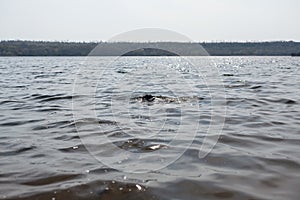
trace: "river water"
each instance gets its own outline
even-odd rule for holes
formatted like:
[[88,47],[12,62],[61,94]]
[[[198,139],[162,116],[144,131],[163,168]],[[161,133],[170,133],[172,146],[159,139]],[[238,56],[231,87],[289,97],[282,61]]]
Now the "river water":
[[122,57],[114,59],[106,57],[1,57],[0,63],[0,199],[190,199],[298,199],[300,195],[299,187],[300,181],[300,58],[282,57],[194,57],[182,59],[174,57]]

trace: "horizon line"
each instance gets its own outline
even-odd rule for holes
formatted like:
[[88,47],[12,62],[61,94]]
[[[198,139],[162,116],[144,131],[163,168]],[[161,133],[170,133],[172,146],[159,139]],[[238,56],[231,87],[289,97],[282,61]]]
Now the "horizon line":
[[87,41],[89,40],[84,41],[76,40],[44,40],[16,39],[6,39],[2,40],[1,38],[0,42],[47,42],[51,42],[70,43],[168,43],[166,42],[173,43],[259,43],[278,42],[292,42],[299,43],[300,41],[292,40],[235,40],[237,41],[229,40],[221,40],[201,41],[185,41],[187,42],[181,41],[111,41],[97,40],[93,40]]

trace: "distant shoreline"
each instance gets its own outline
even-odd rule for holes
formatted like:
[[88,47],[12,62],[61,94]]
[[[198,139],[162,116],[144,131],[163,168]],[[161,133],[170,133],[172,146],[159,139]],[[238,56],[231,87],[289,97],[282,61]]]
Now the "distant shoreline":
[[[103,49],[93,54],[93,56],[117,56],[121,55],[130,56],[174,56],[178,55],[183,56],[199,56],[199,44],[203,47],[210,56],[300,56],[300,42],[288,41],[266,42],[221,42],[217,43],[213,42],[191,43],[167,42],[134,43],[126,42],[109,43],[103,42],[98,43],[94,42],[59,42],[37,41],[20,41],[16,40],[14,41],[0,41],[0,56],[78,56],[87,56],[99,43]],[[161,46],[166,47],[170,51],[162,50],[164,48],[153,48]],[[128,49],[134,49],[133,51],[127,52]]]

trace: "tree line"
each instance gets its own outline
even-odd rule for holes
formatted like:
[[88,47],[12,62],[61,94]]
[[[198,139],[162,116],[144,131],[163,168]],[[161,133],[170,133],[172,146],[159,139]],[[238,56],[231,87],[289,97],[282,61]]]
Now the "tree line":
[[[171,55],[179,55],[192,56],[199,55],[199,46],[211,56],[292,56],[300,56],[300,42],[287,41],[267,42],[221,42],[215,43],[211,42],[195,43],[165,42],[140,43],[122,42],[109,43],[105,42],[60,42],[38,41],[21,41],[15,40],[13,41],[0,41],[0,56],[85,56],[89,55],[102,56],[110,56],[119,55],[138,56],[144,56],[151,55],[155,56],[164,55],[168,56]],[[125,50],[133,50],[129,53]],[[101,50],[96,51],[94,50],[98,48]],[[122,52],[127,52],[123,54]]]

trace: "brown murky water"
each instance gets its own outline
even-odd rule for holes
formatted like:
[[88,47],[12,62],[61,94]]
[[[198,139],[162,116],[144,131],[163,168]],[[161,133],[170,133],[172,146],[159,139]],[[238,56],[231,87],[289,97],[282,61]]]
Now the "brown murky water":
[[[93,58],[88,67],[84,57],[1,57],[0,63],[0,199],[176,199],[298,199],[300,195],[300,97],[300,62],[299,58],[281,57],[212,57],[208,59],[218,67],[220,78],[223,82],[226,99],[222,95],[223,105],[227,108],[226,115],[216,114],[221,119],[225,119],[221,135],[206,135],[214,107],[212,103],[208,83],[187,68],[181,69],[174,68],[183,79],[175,79],[166,69],[165,74],[154,68],[146,68],[161,63],[171,66],[175,58],[136,57],[122,58],[112,65],[108,65],[108,58],[98,57]],[[98,84],[93,93],[95,102],[90,102],[84,92],[93,81]],[[203,158],[199,157],[200,146],[204,143],[214,146],[208,155]],[[147,66],[138,75],[133,71],[140,65]],[[100,75],[102,65],[111,67]],[[200,63],[203,58],[194,56],[193,61]],[[185,87],[182,80],[187,81],[190,87]],[[197,125],[197,131],[193,134],[195,121]],[[94,69],[96,74],[84,69]],[[95,117],[89,115],[91,108]],[[137,84],[134,90],[130,86]],[[149,76],[149,70],[153,76]]]

